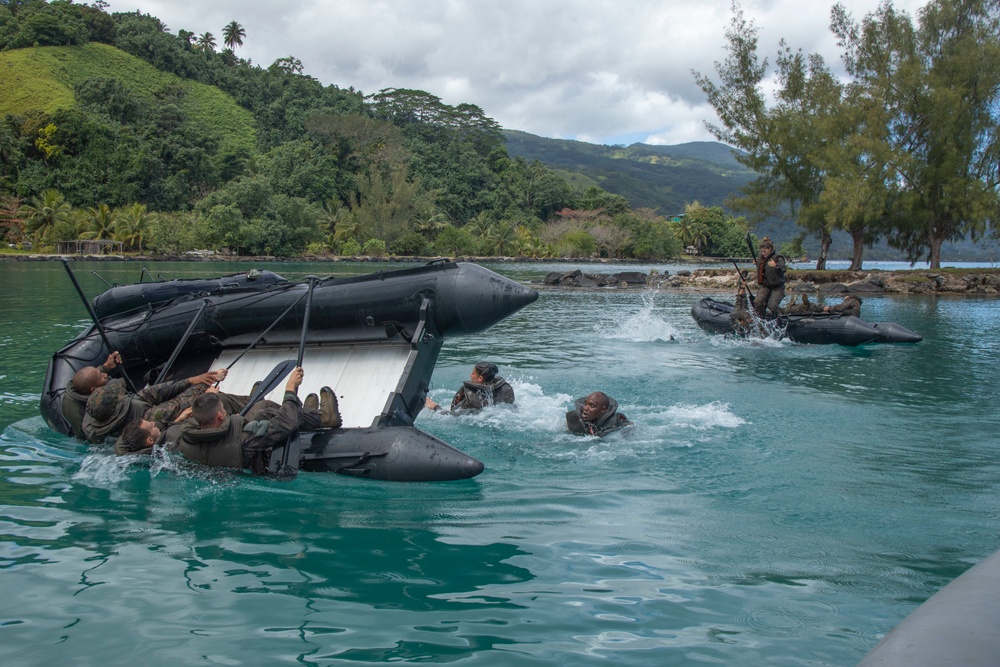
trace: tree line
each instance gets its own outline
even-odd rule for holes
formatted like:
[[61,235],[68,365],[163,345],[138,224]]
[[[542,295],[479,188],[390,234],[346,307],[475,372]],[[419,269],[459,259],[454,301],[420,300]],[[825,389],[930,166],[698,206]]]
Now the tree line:
[[[142,13],[106,13],[107,4],[80,5],[64,0],[6,0],[0,3],[0,51],[106,43],[180,78],[218,87],[252,116],[253,135],[244,142],[224,143],[208,124],[193,122],[186,109],[191,90],[167,83],[150,92],[137,90],[112,71],[76,82],[72,105],[50,112],[31,108],[0,118],[0,231],[8,244],[34,242],[36,251],[73,238],[114,239],[133,251],[171,254],[202,248],[252,255],[294,256],[304,254],[593,256],[648,259],[676,257],[692,239],[689,229],[648,209],[633,210],[625,199],[596,187],[576,191],[541,162],[509,157],[499,125],[474,104],[448,105],[426,91],[390,88],[368,95],[354,89],[322,84],[303,73],[303,64],[291,55],[262,68],[234,53],[250,37],[236,20],[222,27],[223,50],[210,32],[170,31],[159,19]],[[741,230],[744,222],[722,214],[718,214]],[[709,249],[704,232],[696,245]]]
[[942,242],[997,233],[1000,208],[1000,9],[999,0],[930,0],[913,18],[886,0],[859,22],[839,3],[831,10],[831,30],[837,38],[848,78],[842,79],[817,55],[793,51],[782,39],[772,70],[758,51],[758,28],[745,18],[739,5],[734,2],[725,60],[716,63],[716,77],[693,73],[721,122],[708,128],[721,141],[746,152],[737,158],[760,176],[727,203],[752,217],[791,214],[804,233],[817,234],[822,242],[817,268],[824,268],[833,229],[847,230],[854,242],[852,268],[861,269],[864,250],[880,239],[905,252],[910,261],[928,260],[932,268],[940,268]]

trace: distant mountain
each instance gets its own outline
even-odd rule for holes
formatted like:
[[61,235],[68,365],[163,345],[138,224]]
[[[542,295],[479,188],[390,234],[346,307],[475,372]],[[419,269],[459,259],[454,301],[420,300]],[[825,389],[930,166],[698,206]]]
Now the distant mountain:
[[657,209],[660,214],[668,216],[683,212],[685,205],[696,200],[707,206],[723,205],[726,197],[753,179],[755,174],[737,162],[730,147],[716,142],[694,142],[672,146],[656,146],[638,143],[627,146],[608,146],[570,140],[550,139],[508,129],[505,133],[509,155],[540,161],[559,173],[572,185],[582,188],[592,184],[625,197],[633,207]]
[[[572,140],[550,139],[519,131],[505,130],[509,155],[540,161],[558,173],[574,187],[598,186],[612,193],[624,196],[634,208],[654,208],[660,215],[669,216],[682,213],[686,204],[697,201],[706,206],[723,206],[726,198],[754,179],[757,175],[736,161],[733,148],[718,142],[693,142],[669,146],[637,143],[627,146],[601,145]],[[946,243],[943,249],[944,259],[951,261],[992,261],[997,254],[996,243],[974,243],[971,239],[957,243]],[[755,233],[772,237],[778,243],[790,241],[802,233],[792,220],[773,218],[755,225]],[[829,259],[850,259],[852,252],[851,236],[844,232],[835,232]],[[866,250],[866,260],[904,260],[903,254],[883,241]],[[819,238],[809,236],[803,243],[803,248],[812,258],[819,254]]]

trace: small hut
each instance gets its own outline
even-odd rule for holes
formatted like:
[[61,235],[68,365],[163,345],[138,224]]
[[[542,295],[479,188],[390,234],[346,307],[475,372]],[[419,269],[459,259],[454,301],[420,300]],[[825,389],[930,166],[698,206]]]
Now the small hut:
[[110,240],[98,240],[76,239],[78,240],[60,241],[56,242],[56,250],[57,254],[72,254],[93,255],[122,254],[123,250],[123,242]]

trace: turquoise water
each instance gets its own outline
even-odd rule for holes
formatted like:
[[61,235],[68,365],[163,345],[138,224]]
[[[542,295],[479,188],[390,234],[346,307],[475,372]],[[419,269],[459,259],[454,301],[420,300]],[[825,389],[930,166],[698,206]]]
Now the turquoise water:
[[[48,356],[87,324],[85,313],[59,263],[1,263],[0,326],[0,660],[4,665],[143,661],[143,665],[433,662],[485,665],[621,664],[626,665],[854,665],[895,624],[944,584],[998,548],[1000,494],[995,379],[1000,371],[997,299],[926,297],[866,297],[862,314],[870,321],[896,321],[926,336],[920,345],[851,348],[726,340],[698,330],[688,312],[697,295],[679,291],[543,291],[539,301],[478,338],[449,338],[434,375],[431,396],[446,402],[477,360],[494,359],[517,392],[517,412],[499,408],[470,417],[423,413],[417,425],[486,462],[482,476],[458,483],[394,484],[307,473],[288,483],[222,474],[166,458],[130,465],[52,432],[38,416],[37,401]],[[594,389],[607,390],[637,426],[630,438],[580,439],[564,433],[563,414],[573,399]],[[93,268],[111,283],[135,281],[137,264],[75,264],[88,295],[104,289]],[[149,270],[169,278],[230,272],[245,266],[229,264],[155,264]],[[266,265],[288,276],[367,271],[368,265]],[[504,264],[493,268],[526,281],[550,268]]]

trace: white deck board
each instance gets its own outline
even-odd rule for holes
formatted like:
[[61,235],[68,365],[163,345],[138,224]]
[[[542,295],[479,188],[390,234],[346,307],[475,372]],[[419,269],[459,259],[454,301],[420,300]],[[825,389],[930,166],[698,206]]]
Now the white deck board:
[[[410,349],[409,345],[374,345],[353,344],[307,348],[303,358],[304,379],[298,393],[303,400],[309,393],[319,393],[321,387],[330,386],[337,395],[344,427],[368,427],[382,413],[390,393],[396,389],[402,376]],[[220,390],[234,394],[250,394],[253,383],[264,378],[280,362],[297,357],[298,347],[272,348],[250,351],[230,370],[228,376],[220,385]],[[223,353],[211,368],[225,368],[242,350],[232,350]],[[266,396],[276,402],[281,402],[285,384],[284,380]]]

